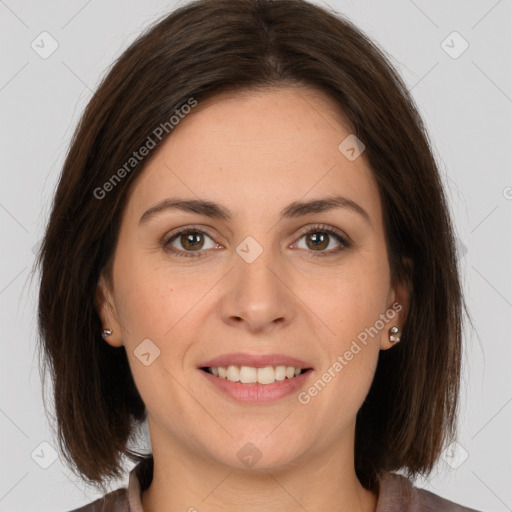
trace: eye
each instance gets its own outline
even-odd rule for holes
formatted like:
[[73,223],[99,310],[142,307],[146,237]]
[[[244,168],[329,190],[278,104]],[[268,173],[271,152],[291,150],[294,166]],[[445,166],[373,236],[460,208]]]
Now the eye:
[[[350,247],[350,243],[338,232],[332,228],[322,225],[316,225],[301,234],[299,240],[305,239],[305,247],[297,247],[318,254],[311,254],[309,255],[315,257],[318,256],[329,256],[340,252]],[[333,238],[338,244],[338,246],[332,247]],[[331,247],[329,250],[325,250],[329,247]]]
[[[206,233],[202,230],[191,226],[173,233],[166,237],[162,244],[165,250],[179,257],[195,257],[197,258],[205,256],[204,251],[221,247]],[[316,257],[329,256],[340,252],[352,246],[342,235],[333,228],[322,225],[316,225],[311,227],[300,235],[299,240],[306,239],[306,247],[297,247],[307,251],[311,257]],[[333,239],[339,244],[333,248],[327,249],[332,245]],[[205,246],[205,239],[210,240],[210,244]],[[294,246],[298,245],[297,241]]]
[[[219,245],[215,243],[212,238],[203,231],[192,227],[190,227],[174,233],[163,242],[164,249],[175,254],[180,257],[198,257],[202,256],[201,251],[204,249],[212,249]],[[209,239],[212,242],[209,247],[205,245],[205,238]],[[181,248],[175,246],[177,245],[181,246]]]

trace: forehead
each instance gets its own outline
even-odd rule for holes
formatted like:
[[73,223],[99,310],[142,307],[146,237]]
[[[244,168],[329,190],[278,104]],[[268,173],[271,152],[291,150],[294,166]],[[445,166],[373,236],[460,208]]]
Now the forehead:
[[140,213],[152,204],[166,198],[175,196],[206,199],[227,205],[238,217],[275,215],[286,205],[294,201],[341,194],[358,203],[379,223],[381,215],[378,188],[363,153],[354,160],[349,160],[339,148],[340,144],[353,134],[340,109],[332,99],[320,92],[308,88],[287,87],[283,88],[219,94],[198,105],[182,119],[158,150],[134,184],[128,207]]

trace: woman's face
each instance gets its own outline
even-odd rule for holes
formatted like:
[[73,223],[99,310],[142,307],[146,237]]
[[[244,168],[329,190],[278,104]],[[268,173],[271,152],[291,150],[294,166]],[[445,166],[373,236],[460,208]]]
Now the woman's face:
[[[311,459],[333,448],[351,458],[356,414],[368,393],[376,367],[379,350],[390,348],[389,328],[403,325],[405,308],[399,313],[396,303],[407,304],[405,289],[391,287],[379,191],[359,147],[355,146],[329,98],[306,88],[285,88],[243,94],[221,95],[192,109],[150,161],[133,187],[123,216],[113,266],[113,290],[108,289],[100,278],[99,308],[104,328],[114,329],[107,341],[114,346],[124,345],[136,384],[147,409],[153,451],[171,449],[208,461],[240,467],[274,468]],[[342,197],[334,207],[297,207],[298,203],[329,200]],[[281,367],[298,367],[307,371],[293,378]],[[223,376],[227,370],[229,380],[202,370],[208,365]],[[183,201],[181,208],[169,206],[171,201]],[[201,206],[202,201],[215,204],[216,208]]]

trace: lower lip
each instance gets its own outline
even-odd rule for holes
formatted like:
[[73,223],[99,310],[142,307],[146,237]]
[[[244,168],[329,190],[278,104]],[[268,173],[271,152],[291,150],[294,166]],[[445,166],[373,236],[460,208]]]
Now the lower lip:
[[199,370],[217,389],[239,402],[246,403],[266,403],[274,401],[290,395],[303,387],[305,381],[311,373],[312,369],[302,373],[299,376],[291,378],[286,378],[282,381],[276,381],[271,384],[262,384],[256,383],[246,384],[238,382],[233,382],[226,379],[215,376],[203,370]]

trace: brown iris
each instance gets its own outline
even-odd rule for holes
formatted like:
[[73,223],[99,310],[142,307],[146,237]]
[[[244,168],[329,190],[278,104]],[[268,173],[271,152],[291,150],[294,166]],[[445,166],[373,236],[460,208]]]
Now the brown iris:
[[[316,249],[324,249],[328,246],[329,236],[328,234],[320,232],[316,232],[309,234],[306,238],[307,244],[309,248]],[[308,242],[313,239],[313,246]]]
[[196,250],[200,249],[204,243],[203,234],[198,232],[190,232],[180,235],[180,241],[183,247],[188,250]]

